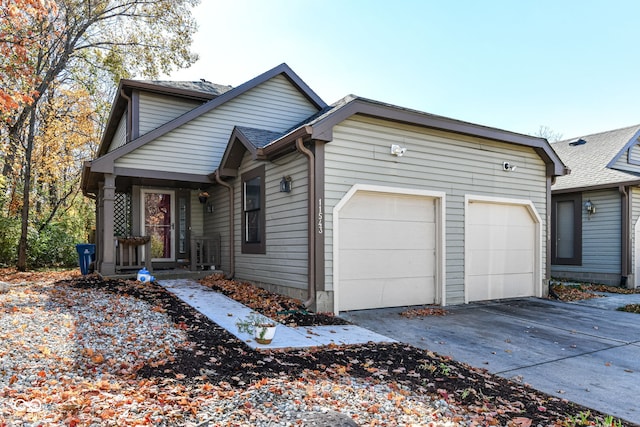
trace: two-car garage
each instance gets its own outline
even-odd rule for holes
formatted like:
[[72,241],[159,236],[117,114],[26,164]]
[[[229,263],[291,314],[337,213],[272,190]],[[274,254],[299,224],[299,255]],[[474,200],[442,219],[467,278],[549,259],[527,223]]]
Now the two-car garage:
[[[446,223],[446,193],[355,185],[334,208],[334,286],[336,311],[428,304],[445,304],[446,260],[445,228]],[[465,221],[460,233],[464,235],[464,282],[465,302],[536,295],[539,281],[540,245],[540,220],[532,204],[525,201],[481,198],[466,198],[464,203]]]

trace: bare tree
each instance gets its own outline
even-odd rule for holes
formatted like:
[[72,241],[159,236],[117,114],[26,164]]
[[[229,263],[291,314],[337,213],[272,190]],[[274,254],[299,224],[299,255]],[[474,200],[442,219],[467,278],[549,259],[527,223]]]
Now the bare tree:
[[534,133],[534,137],[535,136],[541,137],[546,139],[550,142],[555,142],[561,140],[563,136],[563,134],[555,131],[549,127],[544,125],[540,125],[538,131]]

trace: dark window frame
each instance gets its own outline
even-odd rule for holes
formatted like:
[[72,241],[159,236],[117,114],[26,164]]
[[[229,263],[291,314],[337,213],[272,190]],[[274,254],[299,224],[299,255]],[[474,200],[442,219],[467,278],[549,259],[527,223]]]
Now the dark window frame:
[[[265,165],[253,169],[241,175],[241,194],[242,198],[241,217],[241,237],[242,241],[241,248],[242,253],[251,254],[266,254],[266,232],[265,228],[266,224],[265,181]],[[259,194],[260,199],[258,207],[247,207],[246,204],[247,201],[246,182],[259,178],[260,185]],[[248,241],[249,236],[247,232],[248,216],[254,216],[257,214],[258,237],[253,241]]]
[[[582,193],[571,193],[552,196],[551,209],[551,263],[554,265],[574,265],[578,266],[582,265]],[[557,218],[558,202],[573,202],[574,206],[574,216],[573,220],[574,234],[573,257],[569,258],[561,258],[557,256],[557,243],[558,235],[557,230],[558,222]]]

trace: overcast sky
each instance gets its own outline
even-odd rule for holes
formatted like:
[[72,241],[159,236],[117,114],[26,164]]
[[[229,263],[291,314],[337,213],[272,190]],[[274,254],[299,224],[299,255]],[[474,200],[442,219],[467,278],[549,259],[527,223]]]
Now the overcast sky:
[[178,80],[197,80],[201,78],[217,83],[236,86],[283,62],[288,64],[329,105],[349,93],[430,113],[527,134],[535,134],[542,125],[568,138],[640,124],[640,33],[638,29],[640,1],[508,0],[221,0],[203,0],[195,11],[200,26],[192,49],[200,55],[200,60],[189,69],[173,73],[170,78]]

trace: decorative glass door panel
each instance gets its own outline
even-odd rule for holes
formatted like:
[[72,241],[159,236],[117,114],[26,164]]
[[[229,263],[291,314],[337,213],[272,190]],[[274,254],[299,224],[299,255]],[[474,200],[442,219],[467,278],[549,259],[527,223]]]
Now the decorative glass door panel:
[[175,261],[175,240],[174,221],[175,199],[173,191],[166,191],[142,190],[142,201],[143,205],[142,210],[144,229],[144,234],[151,237],[151,257],[153,261]]

